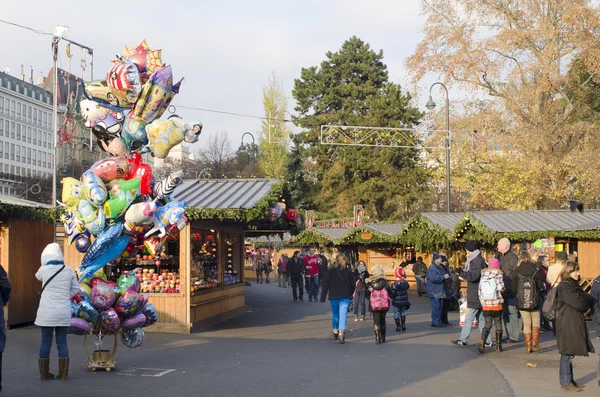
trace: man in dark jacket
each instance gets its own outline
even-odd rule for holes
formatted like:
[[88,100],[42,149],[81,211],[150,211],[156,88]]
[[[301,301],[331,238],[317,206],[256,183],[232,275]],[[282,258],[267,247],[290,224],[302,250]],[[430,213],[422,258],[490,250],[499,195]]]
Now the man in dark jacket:
[[427,270],[427,266],[423,263],[423,259],[419,256],[416,263],[413,266],[413,273],[415,274],[415,278],[417,283],[417,288],[418,296],[421,297],[425,292],[425,281]]
[[[595,324],[596,334],[600,342],[600,275],[593,282],[592,287],[590,293],[594,301],[594,309],[593,320]],[[600,387],[600,359],[597,370],[597,376],[598,384]]]
[[302,303],[303,299],[303,292],[304,294],[303,282],[304,264],[299,251],[295,251],[292,258],[288,260],[287,271],[289,272],[292,284],[293,300],[295,303],[298,299],[297,288],[299,288],[299,299]]
[[[478,243],[474,240],[470,240],[464,245],[467,252],[467,260],[460,274],[461,277],[467,280],[467,311],[459,339],[450,341],[454,344],[461,347],[467,347],[473,321],[477,319],[480,331],[481,332],[484,326],[484,319],[482,307],[478,295],[479,285],[482,269],[486,268],[487,266],[480,252]],[[491,333],[486,342],[486,346],[491,346]]]
[[4,308],[8,303],[10,299],[11,295],[11,284],[3,267],[0,264],[0,392],[2,389],[2,357],[6,342],[6,328],[4,314]]
[[328,269],[328,259],[323,255],[323,251],[322,251],[318,254],[319,258],[319,281],[321,286],[323,285],[323,281]]
[[518,314],[516,294],[512,285],[513,276],[518,264],[519,258],[511,249],[511,242],[508,238],[503,238],[498,241],[497,248],[498,252],[496,257],[500,260],[501,265],[501,269],[504,274],[505,291],[503,294],[504,299],[503,310],[503,319],[506,329],[507,341],[511,343],[519,343],[520,326]]

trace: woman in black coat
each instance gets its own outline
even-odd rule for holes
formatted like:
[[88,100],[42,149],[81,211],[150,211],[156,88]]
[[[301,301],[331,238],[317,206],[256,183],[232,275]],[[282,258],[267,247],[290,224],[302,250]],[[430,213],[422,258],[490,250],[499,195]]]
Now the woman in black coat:
[[560,381],[562,390],[579,391],[583,386],[575,381],[573,375],[572,360],[573,356],[588,356],[588,352],[595,352],[589,337],[583,314],[588,310],[593,303],[593,298],[588,294],[584,292],[579,283],[579,263],[568,261],[561,274],[561,281],[558,287],[557,296],[556,322],[557,328],[557,342],[558,350],[561,355],[560,364]]

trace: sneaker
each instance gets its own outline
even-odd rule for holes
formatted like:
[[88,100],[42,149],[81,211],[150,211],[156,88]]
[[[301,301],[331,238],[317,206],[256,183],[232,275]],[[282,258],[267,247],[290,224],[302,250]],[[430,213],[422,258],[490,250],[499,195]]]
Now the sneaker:
[[567,384],[569,385],[561,385],[561,389],[568,391],[579,392],[581,392],[582,389],[578,388],[575,386],[571,384]]
[[492,347],[493,345],[493,343],[491,342],[486,342],[485,345],[487,347]]
[[440,328],[442,328],[446,326],[443,324],[431,324],[431,327]]
[[365,317],[363,316],[361,316],[359,320],[360,321],[365,321]]
[[459,340],[452,340],[451,343],[457,346],[465,348],[468,347],[468,344],[464,343],[462,340],[458,339]]
[[354,316],[354,322],[358,322],[359,320],[358,321],[358,316]]
[[572,379],[571,384],[574,386],[580,389],[584,388],[586,386],[584,385],[579,383],[573,380]]

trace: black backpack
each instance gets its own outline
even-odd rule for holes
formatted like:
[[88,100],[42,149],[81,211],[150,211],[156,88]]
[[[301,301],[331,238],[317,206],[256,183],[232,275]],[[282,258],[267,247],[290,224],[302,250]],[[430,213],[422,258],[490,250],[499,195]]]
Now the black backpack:
[[517,300],[517,305],[520,310],[532,310],[536,309],[539,305],[539,293],[536,282],[535,278],[539,270],[537,268],[531,276],[524,276],[518,273],[517,274],[518,279]]

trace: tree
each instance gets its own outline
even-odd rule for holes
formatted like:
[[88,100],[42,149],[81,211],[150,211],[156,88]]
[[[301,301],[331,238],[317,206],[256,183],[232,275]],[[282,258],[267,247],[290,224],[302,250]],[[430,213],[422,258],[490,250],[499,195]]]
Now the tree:
[[[495,166],[505,165],[520,178],[504,184],[496,184],[494,180],[489,180],[488,192],[494,192],[490,204],[494,206],[521,208],[537,207],[542,208],[560,207],[576,194],[586,202],[595,201],[597,189],[590,176],[600,171],[591,155],[598,150],[598,133],[590,116],[590,91],[600,70],[600,11],[590,0],[541,0],[537,1],[473,0],[422,0],[422,9],[427,18],[424,29],[425,36],[406,63],[416,81],[431,72],[441,75],[450,84],[454,83],[484,98],[486,112],[490,110],[499,115],[499,123],[493,131],[493,138],[510,144],[511,148],[502,150],[500,155],[508,157]],[[533,203],[530,195],[511,194],[517,189],[514,183],[523,183],[539,197]],[[469,131],[480,130],[480,125],[470,125]],[[499,202],[495,200],[499,197],[505,197]],[[595,170],[590,172],[591,162]]]
[[208,141],[207,145],[197,151],[197,157],[202,167],[211,169],[210,175],[216,178],[228,177],[235,176],[235,159],[232,153],[231,146],[227,131],[222,131],[210,135]]
[[[383,51],[375,52],[365,43],[354,36],[343,44],[341,49],[335,53],[328,52],[320,67],[304,68],[295,83],[293,94],[297,104],[295,109],[299,114],[297,121],[310,130],[295,137],[296,148],[306,171],[305,175],[310,175],[315,187],[303,193],[311,196],[303,198],[305,202],[313,204],[318,211],[335,213],[339,216],[348,216],[354,204],[362,204],[371,216],[378,220],[408,217],[416,207],[428,200],[427,180],[417,152],[411,149],[327,146],[319,144],[320,128],[323,124],[388,127],[413,127],[423,115],[411,105],[411,95],[403,93],[399,85],[389,82],[387,68],[383,62]],[[288,167],[288,171],[297,170],[298,157],[294,156],[295,167]],[[301,181],[306,185],[306,177]]]
[[262,128],[259,138],[259,155],[258,160],[259,166],[265,176],[277,178],[282,177],[285,171],[287,160],[289,141],[289,129],[285,121],[288,103],[288,99],[284,91],[282,83],[278,81],[274,71],[268,81],[267,85],[263,87],[263,103],[266,120],[263,121]]
[[259,157],[259,149],[258,145],[251,143],[245,144],[243,150],[238,149],[235,154],[235,170],[238,176],[243,177],[251,177],[256,173],[256,169],[253,173],[253,161]]

